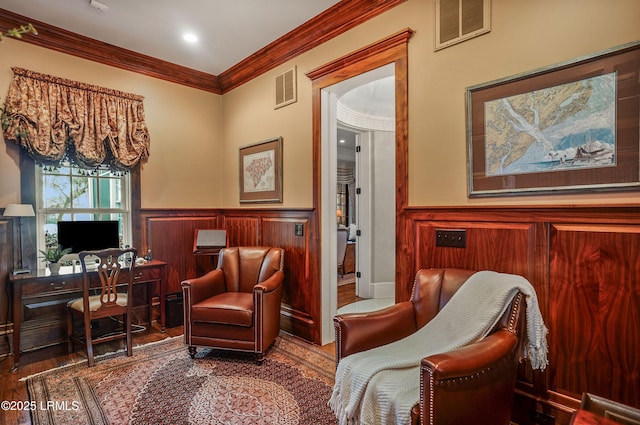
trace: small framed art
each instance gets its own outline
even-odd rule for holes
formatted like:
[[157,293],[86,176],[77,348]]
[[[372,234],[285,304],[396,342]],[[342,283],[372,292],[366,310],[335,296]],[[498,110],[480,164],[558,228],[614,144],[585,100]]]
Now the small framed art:
[[239,153],[240,197],[240,203],[263,202],[282,202],[282,137],[278,137],[240,148]]

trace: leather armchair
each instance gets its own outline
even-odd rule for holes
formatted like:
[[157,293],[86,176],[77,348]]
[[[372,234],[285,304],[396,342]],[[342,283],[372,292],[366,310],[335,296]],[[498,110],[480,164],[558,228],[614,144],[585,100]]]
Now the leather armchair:
[[217,268],[200,277],[183,281],[182,286],[184,298],[184,339],[189,348],[190,356],[194,358],[197,346],[257,353],[257,361],[261,362],[266,351],[279,334],[282,285],[284,277],[283,268],[284,252],[281,248],[263,247],[233,247],[220,250]]
[[[523,344],[525,332],[525,308],[524,295],[519,292],[491,333],[482,340],[450,352],[424,357],[420,367],[420,401],[411,411],[412,424],[435,425],[509,425],[513,398],[519,362],[522,357]],[[354,353],[377,347],[403,338],[417,331],[433,318],[474,271],[458,269],[425,269],[418,271],[415,279],[411,299],[375,312],[344,314],[333,317],[336,336],[336,364],[344,357]]]

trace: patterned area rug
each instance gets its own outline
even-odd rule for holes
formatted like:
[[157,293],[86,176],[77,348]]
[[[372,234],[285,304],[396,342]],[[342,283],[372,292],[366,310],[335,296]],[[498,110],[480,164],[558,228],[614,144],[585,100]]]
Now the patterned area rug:
[[26,378],[30,399],[37,407],[32,413],[32,422],[37,425],[108,424],[229,424],[238,425],[277,424],[281,425],[336,424],[335,417],[327,405],[334,381],[334,356],[296,338],[281,333],[261,365],[255,363],[253,356],[212,350],[201,350],[195,359],[190,359],[181,336],[135,348],[132,358],[121,354],[106,356],[98,360],[93,368],[88,368],[84,362],[48,371]]

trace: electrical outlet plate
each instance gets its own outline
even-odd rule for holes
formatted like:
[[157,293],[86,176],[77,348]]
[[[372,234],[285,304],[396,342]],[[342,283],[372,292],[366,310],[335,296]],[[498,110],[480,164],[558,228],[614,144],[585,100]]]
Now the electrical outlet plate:
[[443,247],[449,247],[466,248],[466,230],[462,229],[463,230],[455,229],[457,230],[440,229],[436,229],[435,238],[435,242],[436,246]]
[[304,232],[304,229],[303,224],[296,223],[294,229],[294,234],[297,236],[303,236]]

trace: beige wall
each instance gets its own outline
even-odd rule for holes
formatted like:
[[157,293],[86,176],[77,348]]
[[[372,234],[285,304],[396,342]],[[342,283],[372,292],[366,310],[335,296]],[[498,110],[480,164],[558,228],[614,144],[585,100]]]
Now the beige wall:
[[[221,96],[171,83],[62,54],[5,37],[0,47],[0,99],[4,100],[13,74],[10,67],[15,66],[39,72],[144,96],[146,120],[150,132],[151,142],[150,158],[141,168],[142,208],[197,208],[222,207],[222,193],[219,184],[222,174],[220,165],[221,137]],[[19,150],[15,144],[2,142],[0,152],[0,207],[20,201]]]
[[[142,172],[142,207],[150,208],[238,207],[238,148],[277,136],[283,136],[284,203],[259,206],[294,208],[312,207],[312,148],[311,83],[304,73],[330,61],[408,27],[416,31],[409,43],[409,204],[419,206],[443,205],[639,203],[639,192],[605,194],[538,196],[468,200],[466,182],[465,95],[466,87],[551,65],[640,39],[640,1],[633,0],[492,0],[492,31],[488,34],[438,52],[433,52],[433,2],[429,0],[410,0],[387,12],[222,96],[215,95],[79,59],[9,39],[0,44],[0,95],[3,99],[12,75],[10,67],[15,66],[143,95],[151,140],[151,157]],[[0,207],[19,200],[18,152],[14,146],[5,144],[0,151]],[[274,76],[295,65],[297,69],[298,102],[274,111]]]
[[[224,207],[237,206],[237,147],[280,134],[284,139],[284,207],[311,206],[312,175],[311,140],[311,85],[305,74],[310,70],[408,27],[415,31],[409,45],[409,204],[417,206],[448,205],[638,203],[640,199],[638,192],[613,194],[567,195],[467,199],[467,184],[465,113],[465,88],[576,58],[640,39],[640,2],[633,0],[492,0],[492,32],[474,39],[437,52],[433,52],[433,2],[428,0],[410,0],[405,3],[366,23],[225,95],[223,102],[223,129],[225,144],[225,176],[231,177],[224,194]],[[298,103],[273,111],[274,76],[293,65],[297,65],[298,85]]]

